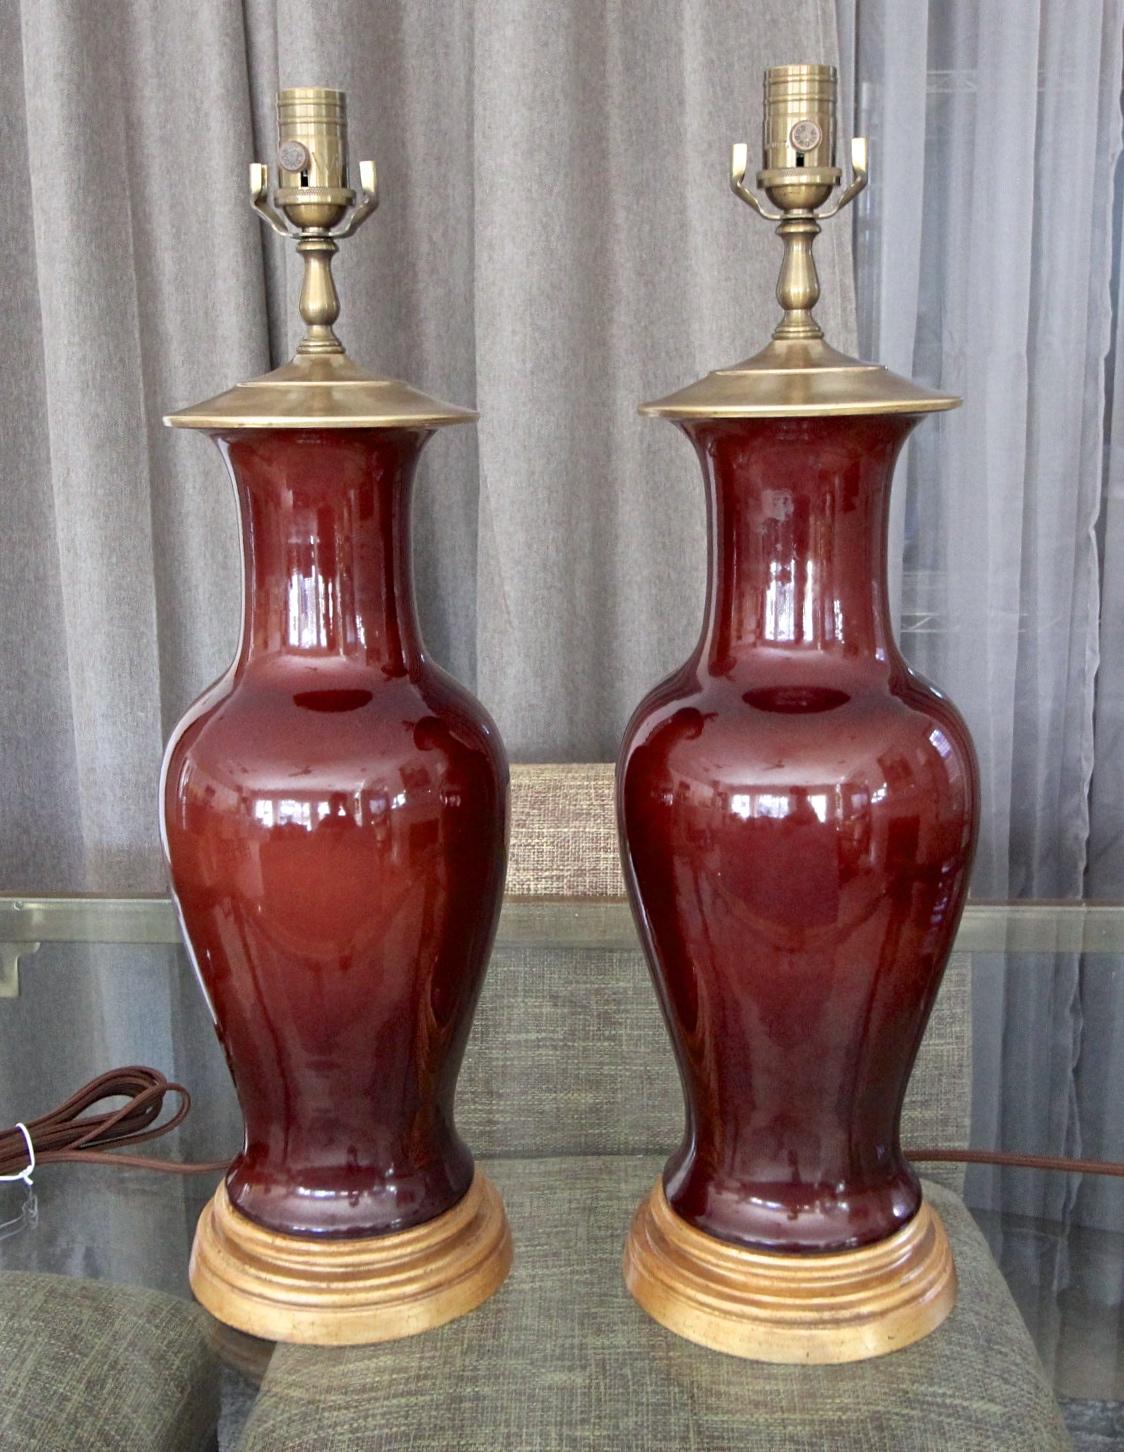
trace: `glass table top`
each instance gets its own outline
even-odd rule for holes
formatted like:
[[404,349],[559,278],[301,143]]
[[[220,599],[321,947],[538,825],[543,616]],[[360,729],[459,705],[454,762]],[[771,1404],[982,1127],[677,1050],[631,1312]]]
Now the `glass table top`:
[[[131,1063],[148,1063],[189,1085],[195,1104],[186,1126],[152,1146],[153,1154],[178,1159],[216,1159],[232,1152],[240,1136],[236,1102],[167,899],[18,898],[0,897],[0,1122],[6,1125],[47,1111],[104,1068]],[[971,1146],[1107,1159],[1124,1158],[1124,905],[1031,903],[969,905],[957,943],[971,982]],[[1124,1444],[1124,1179],[972,1167],[964,1194],[1026,1322],[1079,1448]],[[31,1195],[22,1184],[0,1184],[0,1269],[46,1271],[140,1285],[187,1298],[187,1262],[196,1219],[219,1177],[162,1175],[90,1165],[41,1166]],[[505,993],[513,972],[533,977],[537,964],[553,986],[572,976],[595,986],[608,955],[640,995],[650,992],[629,911],[624,903],[548,899],[507,901],[482,1010]],[[270,1348],[234,1337],[224,1358],[222,1447],[234,1447]],[[505,1125],[488,1121],[484,1159],[503,1139]],[[591,1044],[589,1063],[617,1051],[609,1029],[603,1044]],[[654,1077],[674,1076],[669,1056]],[[465,1077],[474,1085],[471,1045]]]

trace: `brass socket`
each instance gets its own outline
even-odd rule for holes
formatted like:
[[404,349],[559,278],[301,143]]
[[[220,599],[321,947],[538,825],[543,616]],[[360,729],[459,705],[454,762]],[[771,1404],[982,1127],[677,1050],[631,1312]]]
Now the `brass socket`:
[[837,69],[832,65],[802,64],[773,67],[765,71],[762,164],[757,183],[781,211],[814,209],[825,202],[842,176],[836,162]]
[[278,145],[278,184],[274,201],[286,214],[293,225],[299,228],[332,228],[339,223],[356,196],[348,185],[348,136],[345,92],[321,87],[300,87],[279,91],[277,98]]

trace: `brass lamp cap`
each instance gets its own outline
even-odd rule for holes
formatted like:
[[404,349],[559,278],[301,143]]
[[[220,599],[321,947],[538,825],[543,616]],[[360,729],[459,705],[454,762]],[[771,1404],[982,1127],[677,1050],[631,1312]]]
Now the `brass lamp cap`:
[[374,377],[353,362],[345,353],[300,355],[273,372],[239,385],[207,401],[165,417],[164,422],[173,427],[215,430],[269,428],[430,428],[474,421],[477,413],[434,399],[398,379]]
[[772,340],[760,353],[731,367],[715,370],[702,379],[663,398],[640,406],[641,414],[683,421],[710,418],[757,418],[935,412],[955,408],[962,402],[958,397],[934,392],[878,365],[866,363],[837,351],[822,339]]

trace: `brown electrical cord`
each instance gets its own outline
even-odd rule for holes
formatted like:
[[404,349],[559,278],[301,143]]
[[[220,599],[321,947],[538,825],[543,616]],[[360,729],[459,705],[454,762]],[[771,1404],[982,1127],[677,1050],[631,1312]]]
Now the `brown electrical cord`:
[[[115,1151],[117,1146],[133,1146],[166,1134],[186,1120],[192,1102],[187,1088],[144,1066],[129,1066],[101,1074],[51,1112],[25,1124],[35,1151],[36,1163],[87,1162],[181,1174],[212,1173],[227,1169],[229,1161],[186,1163]],[[28,1165],[27,1145],[18,1126],[0,1133],[0,1174],[16,1175]],[[167,1121],[158,1124],[166,1093],[179,1096],[179,1105]],[[84,1114],[104,1099],[124,1098],[128,1101],[117,1110]]]
[[909,1159],[923,1162],[943,1161],[961,1163],[974,1163],[1076,1173],[1086,1173],[1124,1177],[1124,1163],[1118,1162],[1029,1155],[1015,1152],[999,1151],[935,1149],[906,1150]]
[[[35,1150],[36,1163],[87,1162],[181,1174],[214,1173],[227,1169],[229,1161],[180,1162],[115,1151],[115,1146],[136,1145],[164,1135],[185,1121],[192,1102],[187,1088],[144,1066],[128,1066],[99,1075],[55,1110],[25,1124]],[[916,1161],[990,1164],[1042,1170],[1124,1176],[1124,1163],[965,1149],[924,1148],[906,1151]],[[28,1165],[27,1145],[18,1126],[0,1132],[0,1174],[16,1175]],[[124,1098],[127,1102],[114,1111],[83,1115],[104,1099]],[[179,1096],[179,1105],[168,1120],[158,1123],[167,1093]]]

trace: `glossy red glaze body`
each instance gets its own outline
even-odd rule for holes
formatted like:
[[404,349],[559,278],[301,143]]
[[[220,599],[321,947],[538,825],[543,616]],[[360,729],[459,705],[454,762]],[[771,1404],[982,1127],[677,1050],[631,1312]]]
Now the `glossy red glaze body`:
[[174,894],[245,1114],[247,1143],[226,1177],[232,1203],[257,1222],[284,1233],[365,1236],[407,1228],[448,1211],[469,1188],[474,1165],[452,1121],[455,1084],[500,909],[506,855],[507,765],[497,730],[479,703],[424,656],[414,613],[408,528],[412,474],[427,432],[383,429],[237,431],[219,439],[240,500],[245,566],[244,619],[239,653],[230,671],[190,709],[167,747],[163,793],[165,839]]
[[617,780],[625,875],[680,1068],[688,1114],[684,1141],[664,1173],[673,1210],[703,1232],[762,1250],[822,1252],[857,1246],[891,1235],[917,1211],[921,1192],[897,1138],[903,1096],[962,910],[975,837],[978,773],[968,731],[952,704],[910,670],[895,646],[886,601],[886,520],[892,466],[915,417],[875,416],[719,421],[682,426],[697,446],[709,490],[710,572],[705,627],[691,660],[642,702],[626,731]]

